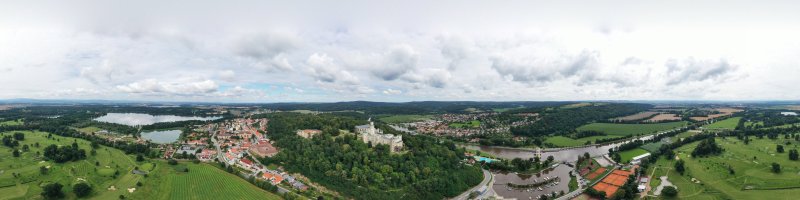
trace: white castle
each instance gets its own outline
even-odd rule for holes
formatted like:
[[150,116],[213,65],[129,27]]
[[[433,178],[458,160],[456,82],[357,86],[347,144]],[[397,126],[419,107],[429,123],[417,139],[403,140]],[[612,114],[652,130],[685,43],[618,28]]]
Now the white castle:
[[402,150],[403,146],[404,146],[401,135],[383,134],[382,130],[375,128],[373,122],[368,123],[370,124],[364,125],[356,126],[356,132],[360,134],[362,139],[365,143],[380,144],[385,144],[390,146],[391,152],[396,152]]

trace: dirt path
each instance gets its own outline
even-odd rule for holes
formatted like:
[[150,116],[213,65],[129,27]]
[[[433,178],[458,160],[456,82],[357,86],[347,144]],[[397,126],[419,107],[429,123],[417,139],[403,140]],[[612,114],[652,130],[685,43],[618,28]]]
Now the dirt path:
[[660,176],[661,182],[659,186],[658,185],[655,191],[654,190],[654,195],[660,195],[661,192],[665,186],[672,186],[678,188],[672,184],[667,178],[667,176]]

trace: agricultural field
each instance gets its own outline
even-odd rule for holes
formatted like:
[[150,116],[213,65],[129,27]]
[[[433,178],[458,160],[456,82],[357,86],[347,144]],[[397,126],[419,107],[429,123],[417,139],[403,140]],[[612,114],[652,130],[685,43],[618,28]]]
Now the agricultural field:
[[641,148],[635,148],[637,149],[633,149],[625,151],[620,152],[621,159],[621,163],[627,163],[631,161],[633,157],[635,157],[646,153],[650,153],[646,150]]
[[620,117],[614,118],[611,120],[627,121],[631,121],[642,120],[658,114],[658,112],[648,111],[644,112],[641,112],[631,115]]
[[[186,162],[182,162],[175,166],[169,165],[165,162],[158,162],[154,170],[160,176],[151,176],[142,182],[145,186],[152,185],[158,187],[145,187],[133,194],[131,199],[237,199],[281,199],[279,196],[265,191],[236,176],[211,165],[203,163],[197,164]],[[190,172],[183,172],[183,169],[188,169]]]
[[477,120],[473,120],[471,121],[462,123],[460,122],[451,123],[450,122],[449,127],[454,128],[479,128],[481,123]]
[[652,118],[645,120],[648,122],[655,122],[666,121],[679,120],[682,118],[674,114],[663,113],[652,117]]
[[561,108],[565,108],[567,109],[571,108],[575,108],[587,106],[594,105],[591,103],[573,103],[575,104],[570,104],[561,106]]
[[[717,144],[721,145],[726,151],[720,155],[703,158],[693,158],[689,155],[697,142],[678,148],[676,152],[679,158],[685,160],[686,172],[682,176],[671,170],[668,174],[669,180],[678,186],[680,198],[703,199],[719,198],[756,199],[763,199],[767,197],[771,199],[796,199],[796,194],[800,193],[800,170],[800,161],[790,161],[786,152],[782,153],[776,153],[776,144],[783,144],[787,150],[800,148],[794,140],[774,139],[759,139],[755,138],[747,145],[743,144],[739,139],[731,138],[717,138]],[[669,168],[673,167],[672,161],[659,160],[656,165],[662,167]],[[772,162],[780,164],[781,168],[781,173],[774,173],[770,171]],[[731,175],[727,166],[733,167],[735,173]],[[690,178],[696,178],[701,183],[692,183]],[[787,146],[786,142],[791,142]]]
[[384,122],[389,123],[408,123],[412,122],[423,121],[432,119],[433,116],[429,115],[392,115],[390,116],[380,117],[379,119]]
[[733,117],[724,120],[718,121],[709,125],[706,126],[706,128],[711,129],[728,129],[730,130],[735,129],[741,119],[741,117]]
[[12,126],[21,125],[23,124],[23,120],[21,119],[17,119],[19,120],[14,120],[0,121],[0,126]]
[[622,136],[632,135],[639,134],[649,134],[654,133],[660,131],[668,130],[684,126],[688,123],[681,120],[681,122],[658,123],[656,124],[625,124],[603,123],[594,123],[585,125],[577,128],[578,131],[590,130],[603,132],[609,135]]
[[719,114],[713,114],[703,117],[691,117],[692,120],[699,121],[703,121],[720,117],[731,115],[734,113],[744,111],[744,110],[733,108],[716,108],[718,109],[713,109],[720,112]]

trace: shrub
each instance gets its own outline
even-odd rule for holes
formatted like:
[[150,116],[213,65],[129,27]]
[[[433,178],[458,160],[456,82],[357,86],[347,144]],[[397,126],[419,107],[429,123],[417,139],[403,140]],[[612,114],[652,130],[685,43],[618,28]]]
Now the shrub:
[[64,197],[64,193],[62,191],[63,186],[59,183],[51,183],[46,185],[42,188],[43,190],[44,191],[40,194],[46,199],[59,199]]
[[73,186],[73,191],[76,195],[78,197],[85,197],[92,193],[92,187],[85,183],[79,183]]
[[672,186],[667,186],[662,189],[662,194],[665,196],[669,197],[673,197],[677,196],[678,192],[676,188]]

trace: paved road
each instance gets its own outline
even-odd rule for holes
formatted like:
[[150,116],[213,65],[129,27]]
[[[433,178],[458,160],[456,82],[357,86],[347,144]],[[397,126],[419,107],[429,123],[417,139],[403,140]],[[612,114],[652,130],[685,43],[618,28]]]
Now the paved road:
[[471,192],[479,190],[482,186],[487,186],[487,190],[484,194],[477,198],[479,198],[480,199],[486,197],[495,195],[491,187],[490,181],[493,181],[493,175],[488,170],[482,169],[484,177],[483,181],[479,184],[472,188],[471,188],[458,196],[450,199],[453,200],[467,200]]

